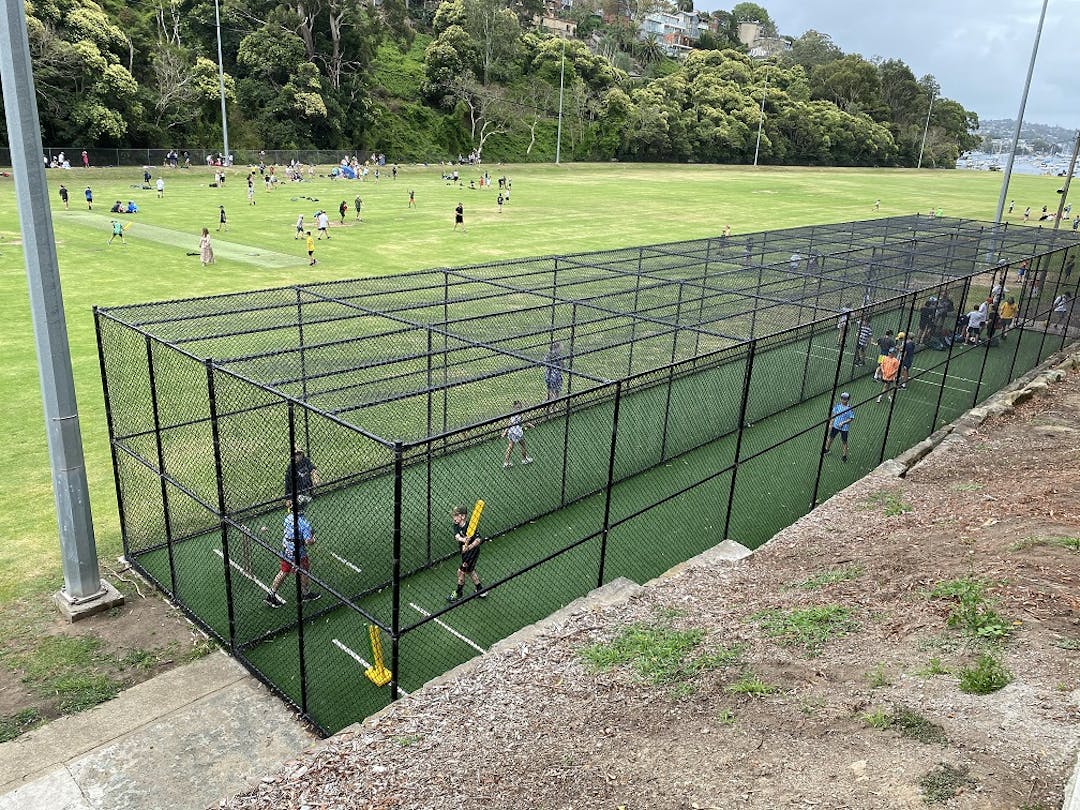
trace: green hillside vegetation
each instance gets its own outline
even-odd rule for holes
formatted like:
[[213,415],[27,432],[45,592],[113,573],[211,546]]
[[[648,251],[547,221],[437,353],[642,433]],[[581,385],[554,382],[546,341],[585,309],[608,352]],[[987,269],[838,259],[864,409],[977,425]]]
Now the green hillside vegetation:
[[[933,98],[924,167],[953,166],[959,154],[978,145],[976,115],[940,95],[933,76],[917,79],[903,61],[845,54],[824,34],[813,30],[789,40],[791,48],[774,61],[752,60],[734,34],[740,20],[760,20],[767,34],[776,30],[764,7],[740,2],[730,11],[702,12],[702,34],[685,60],[669,59],[660,40],[639,34],[645,14],[670,7],[661,2],[620,3],[583,0],[564,14],[577,24],[577,38],[565,41],[540,31],[533,20],[544,9],[538,0],[450,0],[444,3],[348,0],[223,0],[221,30],[231,149],[319,149],[384,153],[394,161],[437,161],[476,151],[489,161],[552,161],[555,151],[561,73],[563,78],[562,159],[746,163],[759,151],[759,162],[784,165],[911,166],[917,164],[929,105]],[[77,149],[97,146],[196,149],[219,146],[221,131],[214,4],[205,0],[31,0],[26,6],[45,145]],[[758,143],[758,125],[764,99],[764,126]]]

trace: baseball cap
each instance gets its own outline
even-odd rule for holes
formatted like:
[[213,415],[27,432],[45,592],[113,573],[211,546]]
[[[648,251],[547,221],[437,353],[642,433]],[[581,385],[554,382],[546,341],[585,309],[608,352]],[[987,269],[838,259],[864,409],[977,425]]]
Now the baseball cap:
[[842,400],[846,400],[850,399],[850,393],[848,392],[844,392],[839,395]]

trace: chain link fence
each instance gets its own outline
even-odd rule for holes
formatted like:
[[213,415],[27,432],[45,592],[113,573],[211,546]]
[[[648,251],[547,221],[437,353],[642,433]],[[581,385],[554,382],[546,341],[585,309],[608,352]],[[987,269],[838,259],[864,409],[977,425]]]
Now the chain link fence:
[[[96,325],[124,543],[127,560],[306,718],[327,734],[365,716],[616,576],[645,581],[728,537],[754,548],[817,504],[1042,362],[1071,338],[1078,277],[1072,271],[1080,243],[1072,233],[914,216],[434,270],[96,310]],[[477,560],[460,554],[451,511],[482,501]],[[289,461],[303,449],[316,472]]]

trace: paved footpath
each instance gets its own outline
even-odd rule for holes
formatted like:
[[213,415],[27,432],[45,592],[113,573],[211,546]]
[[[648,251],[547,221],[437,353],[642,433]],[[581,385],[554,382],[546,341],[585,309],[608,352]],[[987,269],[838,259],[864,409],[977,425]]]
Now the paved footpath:
[[283,704],[228,655],[219,651],[128,689],[115,699],[78,715],[61,718],[0,746],[0,810],[183,810],[216,806],[221,799],[239,791],[318,740]]

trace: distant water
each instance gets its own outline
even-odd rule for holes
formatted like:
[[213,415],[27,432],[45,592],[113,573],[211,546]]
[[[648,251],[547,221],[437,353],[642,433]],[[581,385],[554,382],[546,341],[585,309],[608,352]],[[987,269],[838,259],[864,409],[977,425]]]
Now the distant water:
[[[1051,157],[1041,156],[1017,155],[1014,160],[1013,173],[1036,175],[1048,175],[1055,176],[1068,170],[1068,156],[1056,155]],[[957,169],[986,170],[1004,170],[1008,159],[1008,154],[994,154],[978,152],[972,152],[957,161]]]

